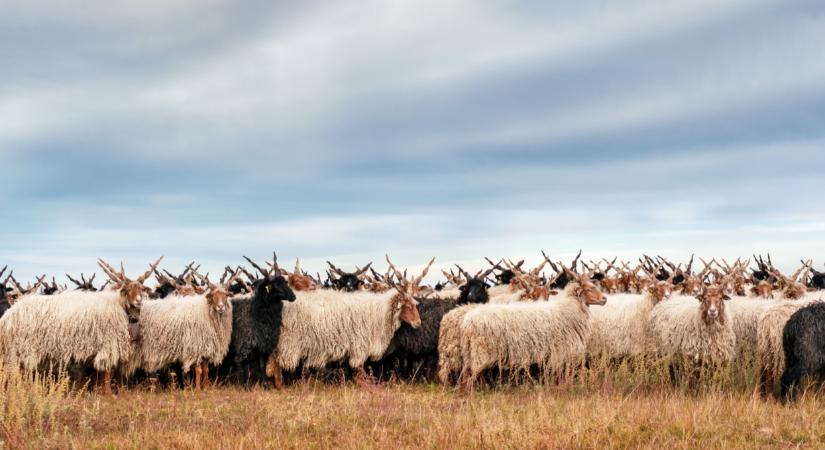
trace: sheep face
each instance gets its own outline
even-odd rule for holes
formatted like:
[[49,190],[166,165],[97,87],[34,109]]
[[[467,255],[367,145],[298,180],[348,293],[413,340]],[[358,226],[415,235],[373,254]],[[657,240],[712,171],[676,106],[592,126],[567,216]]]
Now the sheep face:
[[812,276],[808,286],[809,287],[817,290],[821,290],[825,289],[825,273],[816,271],[817,270],[812,270]]
[[143,300],[146,299],[151,291],[140,282],[128,280],[120,289],[120,294],[125,303],[125,308],[139,308],[141,305]]
[[602,293],[596,285],[589,281],[581,280],[575,282],[576,284],[573,290],[573,295],[580,299],[585,305],[597,305],[601,306],[606,304],[607,300],[606,296]]
[[483,280],[476,278],[471,278],[468,282],[459,287],[460,295],[457,304],[483,303],[487,303],[489,299],[489,296],[487,292],[488,285]]
[[697,277],[693,276],[685,277],[680,286],[680,290],[683,295],[691,295],[689,296],[697,295],[701,290],[703,284],[701,280]]
[[784,290],[783,295],[785,299],[795,300],[799,299],[803,297],[807,291],[807,288],[803,284],[795,282],[791,282]]
[[168,282],[164,282],[156,287],[155,292],[154,290],[153,298],[157,298],[161,299],[165,298],[171,294],[175,291],[175,286]]
[[294,273],[289,275],[288,279],[290,287],[295,291],[308,291],[315,290],[316,288],[315,282],[309,277]]
[[364,283],[354,274],[350,273],[346,273],[333,281],[333,285],[335,289],[346,292],[354,292],[359,290]]
[[288,284],[287,280],[281,276],[275,276],[258,281],[256,287],[256,295],[266,303],[274,303],[284,301],[294,301],[296,298],[294,293]]
[[650,279],[643,277],[636,277],[631,278],[630,282],[628,292],[635,293],[643,293],[651,283]]
[[229,299],[231,295],[227,289],[221,286],[212,285],[206,295],[207,303],[213,311],[220,315],[224,314],[229,307],[230,303]]
[[747,292],[746,287],[745,278],[739,276],[734,279],[733,283],[734,291],[737,296],[745,296]]
[[417,308],[418,302],[415,300],[414,295],[418,290],[417,288],[409,289],[398,288],[399,293],[395,299],[395,307],[399,312],[399,318],[401,322],[406,323],[414,329],[421,327],[421,320],[419,312]]
[[372,263],[367,264],[364,268],[357,269],[356,272],[350,273],[345,272],[338,268],[328,261],[327,262],[333,273],[338,275],[338,278],[331,278],[330,280],[334,289],[346,292],[354,292],[360,290],[364,284],[364,280],[367,270],[371,267]]
[[619,279],[607,277],[602,280],[600,284],[603,291],[609,294],[614,294],[618,292],[619,288]]
[[706,286],[702,292],[697,298],[701,302],[700,307],[702,318],[706,325],[711,325],[717,322],[721,324],[725,324],[725,302],[731,298],[725,292],[724,287],[720,286]]
[[651,299],[656,303],[660,302],[667,298],[671,295],[673,288],[673,284],[666,282],[658,282],[648,287],[648,293]]
[[754,296],[759,298],[768,299],[774,299],[773,291],[773,287],[771,283],[767,281],[762,280],[752,287],[751,291]]

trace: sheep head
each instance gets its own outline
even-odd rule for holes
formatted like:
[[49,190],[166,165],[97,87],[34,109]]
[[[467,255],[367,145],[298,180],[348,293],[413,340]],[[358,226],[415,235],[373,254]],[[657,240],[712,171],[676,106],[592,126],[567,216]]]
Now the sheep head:
[[271,269],[268,271],[262,268],[246,256],[244,257],[254,268],[260,272],[263,278],[258,279],[254,281],[253,286],[255,292],[256,298],[260,299],[264,304],[272,304],[284,301],[294,301],[296,298],[293,290],[289,287],[288,280],[281,275],[277,260],[277,255],[273,252],[273,264],[270,264]]
[[570,281],[567,287],[571,295],[579,299],[584,306],[597,305],[601,306],[606,304],[607,298],[587,274],[581,275],[573,272],[566,267],[562,266],[564,272]]
[[648,286],[647,290],[649,297],[655,302],[653,303],[658,303],[669,297],[672,293],[674,287],[672,283],[668,281],[659,281]]
[[460,295],[457,303],[461,304],[478,303],[486,303],[490,300],[487,292],[488,286],[485,279],[494,271],[494,267],[486,271],[478,271],[475,275],[471,276],[459,266],[457,266],[459,273],[465,277],[466,281],[459,286]]
[[399,319],[403,322],[408,324],[414,329],[420,327],[421,321],[417,306],[418,302],[415,298],[421,290],[420,285],[436,258],[433,257],[419,276],[410,281],[399,271],[395,267],[391,262],[387,254],[385,257],[390,267],[394,272],[398,282],[395,286],[397,293],[393,298],[393,309],[399,313]]
[[205,295],[207,303],[214,312],[220,315],[224,314],[230,306],[230,299],[231,295],[229,288],[238,276],[238,272],[236,270],[228,280],[221,280],[221,283],[216,284],[211,282],[208,277],[208,275],[202,277],[199,273],[195,272],[195,274],[207,288]]
[[312,277],[305,275],[300,269],[300,261],[296,258],[295,266],[292,273],[287,273],[287,277],[290,287],[295,291],[311,291],[316,289],[316,284]]
[[[12,276],[13,271],[6,277],[7,278],[0,283],[0,301],[7,301],[7,293],[11,292],[11,288],[8,288],[8,284]],[[2,277],[6,270],[7,270],[8,266],[4,266],[2,270],[0,270],[0,277]]]
[[730,298],[726,292],[724,285],[710,285],[704,287],[701,293],[696,297],[700,302],[700,308],[702,319],[708,326],[714,323],[724,324],[726,320],[725,307],[725,301],[730,300]]
[[698,276],[687,275],[678,287],[680,291],[683,295],[688,295],[693,296],[699,294],[703,285],[702,281]]
[[766,299],[774,299],[773,290],[773,285],[766,280],[757,280],[754,278],[755,283],[751,289],[751,294],[755,297]]
[[496,263],[492,262],[489,258],[485,257],[485,260],[492,266],[494,270],[499,270],[500,272],[494,276],[498,285],[507,285],[511,284],[514,279],[515,275],[514,270],[521,270],[522,265],[524,264],[524,260],[521,260],[517,263],[515,265],[513,269],[506,269],[501,267],[500,263]]
[[87,280],[82,272],[81,274],[81,282],[73,278],[68,274],[65,275],[69,280],[77,286],[75,290],[95,292],[99,290],[94,286],[93,282],[97,274],[93,274],[91,278]]
[[331,262],[327,261],[332,273],[336,274],[338,278],[330,279],[334,288],[341,291],[350,292],[354,292],[358,290],[363,286],[367,271],[371,266],[372,262],[361,268],[356,267],[356,272],[345,272],[332,264]]
[[152,291],[147,287],[143,285],[151,274],[155,271],[163,256],[162,256],[142,275],[133,281],[126,276],[122,263],[120,272],[117,271],[110,265],[102,259],[98,259],[98,264],[111,280],[113,284],[113,289],[118,290],[122,299],[124,308],[139,308],[142,302],[148,295]]
[[825,272],[820,272],[816,270],[812,266],[810,267],[811,273],[811,277],[807,287],[817,290],[821,290],[825,289]]

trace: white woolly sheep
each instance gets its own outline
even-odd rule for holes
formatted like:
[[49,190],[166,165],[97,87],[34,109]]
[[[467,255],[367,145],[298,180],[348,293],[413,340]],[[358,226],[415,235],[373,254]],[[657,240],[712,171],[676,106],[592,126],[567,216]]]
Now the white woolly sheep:
[[149,289],[142,285],[160,261],[160,258],[146,273],[134,281],[128,279],[121,267],[120,274],[100,259],[99,264],[115,283],[113,290],[101,292],[67,291],[57,295],[34,295],[22,297],[0,320],[0,350],[3,360],[28,370],[35,370],[43,363],[54,363],[65,367],[72,363],[91,363],[95,370],[103,373],[103,393],[111,393],[111,379],[113,370],[131,357],[133,348],[131,343],[134,338],[134,327],[130,328],[128,309],[132,313],[138,312],[142,301],[148,294]]
[[636,357],[644,354],[649,346],[647,331],[647,323],[651,312],[657,304],[670,296],[673,286],[671,280],[665,280],[649,285],[646,295],[634,294],[619,294],[609,295],[607,304],[603,307],[591,310],[591,332],[587,344],[587,353],[589,357],[604,357],[615,358]]
[[532,365],[537,365],[545,372],[557,372],[566,366],[584,361],[586,343],[590,330],[589,305],[604,305],[607,299],[589,279],[572,273],[565,268],[565,272],[572,280],[561,294],[547,302],[528,302],[480,305],[468,311],[460,322],[461,346],[463,364],[462,375],[463,387],[467,393],[473,391],[475,380],[484,370],[493,367],[516,370],[527,369]]
[[660,356],[671,357],[677,355],[699,364],[709,363],[714,364],[733,360],[736,354],[736,336],[725,303],[729,299],[722,286],[705,286],[702,293],[696,297],[682,296],[675,296],[668,300],[657,304],[650,313],[648,334],[654,347]]
[[232,305],[229,299],[228,287],[234,280],[234,275],[225,285],[212,284],[208,279],[203,279],[208,287],[207,293],[188,296],[171,295],[161,300],[148,300],[143,303],[140,320],[142,337],[138,342],[132,357],[126,365],[126,375],[131,374],[139,368],[149,372],[154,372],[175,363],[181,363],[182,373],[187,373],[194,365],[195,369],[195,390],[208,386],[209,363],[220,364],[228,352],[232,333]]
[[329,363],[344,361],[357,370],[358,382],[366,382],[370,379],[363,367],[367,359],[378,360],[383,356],[394,334],[403,321],[415,328],[420,326],[420,318],[414,297],[421,281],[433,263],[434,257],[420,276],[411,282],[405,281],[394,289],[383,293],[375,293],[362,291],[350,293],[333,293],[328,290],[320,290],[312,292],[300,292],[295,302],[284,306],[281,325],[281,334],[276,350],[272,355],[267,366],[267,374],[275,378],[276,387],[282,388],[281,370],[295,370],[302,364],[307,368],[325,368]]

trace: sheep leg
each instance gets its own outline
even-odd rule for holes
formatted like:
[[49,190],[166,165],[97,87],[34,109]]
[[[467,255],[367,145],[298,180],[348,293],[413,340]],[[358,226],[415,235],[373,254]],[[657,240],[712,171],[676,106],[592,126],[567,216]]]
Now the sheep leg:
[[207,361],[204,361],[201,363],[202,367],[202,379],[203,377],[202,383],[203,389],[207,389],[210,387],[209,372],[209,365]]
[[376,382],[375,378],[368,374],[362,366],[357,369],[356,374],[355,380],[357,384],[363,387],[370,387],[375,386]]
[[282,371],[277,361],[272,360],[270,364],[271,369],[273,374],[275,388],[278,390],[282,390],[284,386],[283,377]]
[[767,399],[773,394],[775,385],[775,376],[772,370],[766,367],[762,369],[760,379],[760,387],[761,393],[763,398]]
[[255,377],[257,383],[261,383],[264,389],[270,389],[270,383],[266,375],[266,367],[269,356],[263,355],[258,357]]
[[474,372],[472,372],[462,380],[462,389],[466,395],[472,394],[474,390],[474,385],[478,374]]
[[788,367],[780,380],[781,388],[781,397],[783,401],[788,401],[795,393],[793,392],[798,384],[804,373],[802,366],[798,362],[791,367]]
[[107,395],[112,395],[112,370],[110,369],[102,372],[102,384],[101,388],[102,394]]
[[195,369],[195,390],[200,392],[201,388],[202,368],[201,364],[196,364]]
[[245,359],[242,363],[242,375],[244,379],[244,385],[246,389],[251,389],[251,380],[252,376],[251,371],[251,365],[249,359]]

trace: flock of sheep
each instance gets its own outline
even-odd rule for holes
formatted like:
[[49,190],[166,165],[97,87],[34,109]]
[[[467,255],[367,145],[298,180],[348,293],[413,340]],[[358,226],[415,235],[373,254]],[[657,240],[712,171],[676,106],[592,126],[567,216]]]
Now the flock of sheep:
[[[60,367],[96,371],[101,391],[110,393],[114,374],[128,380],[154,373],[184,375],[194,371],[194,388],[203,389],[216,379],[231,383],[283,387],[286,377],[337,367],[347,368],[359,384],[372,384],[379,377],[413,378],[421,376],[472,391],[479,378],[494,368],[501,372],[567,376],[599,357],[618,362],[630,358],[678,358],[701,367],[732,362],[745,354],[758,360],[763,393],[771,393],[780,372],[783,397],[788,395],[804,375],[825,373],[825,276],[808,261],[788,277],[760,257],[748,261],[703,260],[701,271],[694,267],[694,258],[684,265],[646,255],[636,263],[609,261],[580,261],[580,254],[568,265],[553,261],[543,251],[544,261],[531,270],[509,260],[491,261],[488,269],[471,274],[460,268],[442,272],[445,278],[433,287],[421,285],[434,260],[417,277],[398,270],[387,257],[388,270],[381,274],[369,265],[348,273],[329,263],[326,279],[303,272],[297,262],[292,272],[279,266],[276,258],[262,266],[246,258],[252,269],[227,267],[216,283],[190,263],[179,276],[158,268],[160,259],[135,279],[99,259],[98,263],[109,281],[97,288],[93,278],[66,276],[77,287],[73,290],[42,277],[24,287],[4,268],[0,275],[0,357],[5,366],[31,371]],[[151,276],[157,281],[152,289],[146,285]]]

